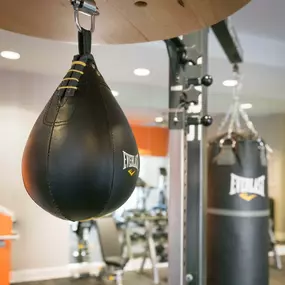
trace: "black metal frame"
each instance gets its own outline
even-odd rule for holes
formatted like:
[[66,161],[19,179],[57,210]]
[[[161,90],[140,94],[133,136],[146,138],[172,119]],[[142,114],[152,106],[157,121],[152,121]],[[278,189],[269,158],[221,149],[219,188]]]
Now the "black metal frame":
[[[168,49],[170,70],[169,83],[169,111],[170,147],[169,157],[171,167],[169,175],[170,180],[169,219],[169,285],[184,285],[188,284],[199,285],[207,285],[206,260],[206,226],[207,204],[207,159],[206,148],[207,142],[206,129],[201,126],[209,126],[212,122],[211,117],[207,115],[207,88],[212,82],[211,77],[206,75],[208,67],[208,29],[185,36],[164,41]],[[243,61],[243,54],[234,30],[227,19],[213,26],[212,29],[231,63],[236,64]],[[199,111],[195,114],[186,112],[192,104],[200,104]],[[198,99],[200,93],[195,90],[195,85],[202,85],[202,90],[200,103]],[[197,62],[201,55],[203,64],[197,66]]]
[[[203,83],[209,87],[213,80],[202,80],[210,77],[206,75],[207,67],[207,51],[208,29],[186,36],[181,39],[171,39],[166,41],[170,62],[169,93],[169,106],[170,152],[177,154],[170,156],[171,167],[170,172],[170,193],[175,192],[170,198],[169,215],[169,285],[183,285],[187,284],[204,285],[206,273],[205,233],[206,227],[206,177],[205,173],[206,145],[206,132],[202,126],[211,124],[211,118],[206,115],[207,109],[207,87],[202,84],[202,102],[199,113],[188,113],[189,107],[194,104],[199,105],[198,98],[200,94],[193,86]],[[173,160],[180,160],[179,170],[183,181],[178,181],[177,167],[173,165]],[[202,64],[198,66],[197,61],[202,55]],[[177,153],[179,149],[182,160]],[[200,131],[201,136],[197,135]]]

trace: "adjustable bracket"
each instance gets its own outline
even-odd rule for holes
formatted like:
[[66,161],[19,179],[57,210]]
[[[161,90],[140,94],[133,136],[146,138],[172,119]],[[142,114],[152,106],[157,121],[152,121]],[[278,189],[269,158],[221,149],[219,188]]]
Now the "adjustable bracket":
[[212,85],[213,81],[213,79],[211,75],[206,75],[201,78],[188,78],[188,85],[192,85],[197,86],[202,85],[206,87],[208,87]]
[[[177,46],[177,51],[180,58],[179,63],[183,66],[187,65],[188,64],[193,65],[197,65],[198,63],[199,58],[201,58],[201,55],[200,55],[195,47],[188,47],[178,38],[177,37],[175,41],[174,41]],[[181,42],[178,42],[179,41]]]
[[202,93],[197,90],[196,90],[194,85],[189,85],[191,86],[184,90],[180,96],[180,103],[184,105],[185,110],[188,110],[190,102],[197,101],[198,97],[198,96]]
[[[202,77],[180,78],[184,76],[184,72],[179,71],[181,73],[175,72],[181,76],[177,76],[177,80],[184,82],[183,85],[172,86],[171,89],[172,92],[180,92],[180,95],[174,95],[179,98],[179,102],[177,102],[176,111],[169,114],[169,129],[184,129],[187,133],[189,130],[189,125],[197,125],[210,126],[213,121],[212,117],[208,115],[200,116],[200,110],[192,112],[193,106],[197,106],[199,110],[199,97],[202,93],[194,87],[202,85],[208,87],[213,84],[213,80],[212,76],[206,74]],[[171,42],[172,45],[167,45],[170,53],[173,48],[173,43],[176,48],[177,60],[179,63],[175,68],[181,68],[185,69],[185,64],[191,60],[186,59],[185,53],[181,52],[181,50],[186,50],[183,46],[181,41],[178,37],[178,39],[172,39]],[[196,60],[201,56],[196,52]],[[192,48],[187,49],[190,50],[197,50]]]
[[[169,126],[171,126],[171,129],[185,129],[186,133],[190,132],[189,131],[189,126],[194,125],[199,126],[197,125],[201,125],[205,127],[212,125],[213,121],[213,120],[212,116],[208,115],[206,115],[202,116],[196,113],[192,112],[191,113],[191,108],[198,106],[199,103],[196,101],[184,101],[184,100],[183,96],[180,100],[181,100],[181,105],[180,103],[181,108],[180,112],[171,113],[169,115]],[[185,112],[185,110],[190,110],[190,112]]]
[[70,0],[71,3],[75,10],[79,11],[79,12],[90,16],[93,15],[99,15],[100,13],[95,1],[93,0]]
[[213,120],[213,119],[210,115],[206,115],[202,117],[198,116],[188,116],[187,119],[187,124],[188,126],[193,125],[202,125],[206,127],[210,126],[212,124]]

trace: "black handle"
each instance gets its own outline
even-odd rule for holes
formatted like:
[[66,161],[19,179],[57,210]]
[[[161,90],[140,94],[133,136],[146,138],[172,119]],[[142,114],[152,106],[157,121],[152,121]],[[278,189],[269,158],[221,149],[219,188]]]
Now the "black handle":
[[87,30],[83,28],[80,29],[82,30],[78,32],[78,42],[79,54],[82,55],[91,54],[92,40],[92,36],[91,31]]

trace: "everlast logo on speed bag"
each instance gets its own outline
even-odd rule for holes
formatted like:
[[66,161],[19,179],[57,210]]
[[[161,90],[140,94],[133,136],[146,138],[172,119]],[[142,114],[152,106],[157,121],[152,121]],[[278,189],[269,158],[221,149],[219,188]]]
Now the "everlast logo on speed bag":
[[134,168],[136,169],[132,169],[128,170],[128,172],[132,177],[136,172],[137,169],[138,171],[139,163],[139,155],[133,155],[129,154],[124,151],[123,152],[123,157],[124,165],[123,170],[130,168]]
[[265,197],[265,176],[263,175],[257,178],[248,178],[239,176],[235,174],[231,173],[231,177],[230,190],[229,195],[236,195],[238,194],[243,200],[250,201],[257,197],[258,196]]

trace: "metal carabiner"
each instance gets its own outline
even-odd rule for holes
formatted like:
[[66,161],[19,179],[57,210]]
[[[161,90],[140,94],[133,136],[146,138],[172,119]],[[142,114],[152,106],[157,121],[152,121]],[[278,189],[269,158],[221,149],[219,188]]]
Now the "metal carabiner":
[[[221,138],[219,142],[220,149],[221,148],[223,148],[227,141],[230,141],[231,143],[231,147],[234,148],[235,148],[236,144],[236,140],[232,139],[234,138],[227,137],[223,137],[225,138]],[[230,145],[229,143],[228,145]]]
[[92,34],[95,30],[95,17],[100,14],[99,11],[99,10],[94,0],[70,0],[71,3],[74,9],[74,17],[77,28],[81,33],[82,29],[79,18],[79,15],[80,13],[91,17],[91,26],[90,31]]

